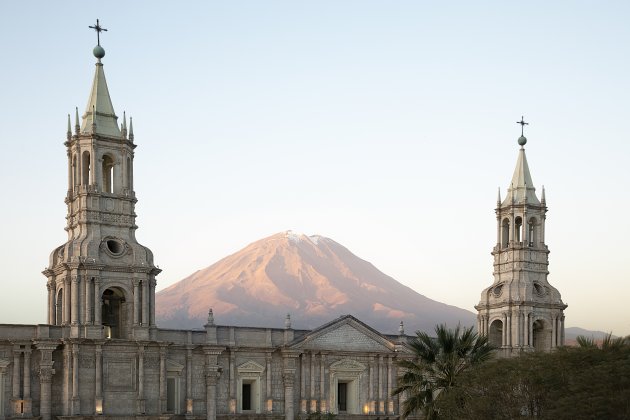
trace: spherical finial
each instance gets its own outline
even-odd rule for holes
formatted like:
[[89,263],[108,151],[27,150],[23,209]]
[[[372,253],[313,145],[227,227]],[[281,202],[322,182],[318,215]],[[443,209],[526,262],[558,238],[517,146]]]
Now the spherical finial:
[[522,135],[518,139],[518,143],[520,146],[524,146],[527,142],[527,141],[526,137]]
[[101,59],[105,56],[105,50],[99,45],[98,45],[94,47],[93,52],[93,53],[96,58],[100,60]]

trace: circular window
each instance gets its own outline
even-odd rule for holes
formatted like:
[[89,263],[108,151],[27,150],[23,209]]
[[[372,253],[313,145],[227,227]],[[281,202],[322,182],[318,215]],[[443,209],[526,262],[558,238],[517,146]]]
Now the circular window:
[[126,248],[125,243],[121,240],[109,237],[105,239],[103,244],[103,248],[112,256],[121,256],[125,252]]
[[496,286],[493,290],[493,294],[498,297],[499,296],[500,296],[502,292],[503,286],[501,283],[500,285]]

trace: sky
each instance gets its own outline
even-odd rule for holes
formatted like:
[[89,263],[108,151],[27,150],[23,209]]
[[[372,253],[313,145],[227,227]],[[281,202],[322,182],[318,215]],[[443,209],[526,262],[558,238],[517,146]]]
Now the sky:
[[228,1],[193,2],[155,1],[62,2],[30,1],[0,2],[0,183],[2,190],[0,212],[0,323],[44,323],[46,319],[46,279],[41,273],[53,248],[65,242],[66,151],[64,145],[68,113],[85,109],[93,77],[95,33],[87,27],[98,19],[108,31],[101,36],[105,74],[116,113],[133,116],[136,148],[134,172],[138,240],[152,249],[159,267],[158,291],[259,239],[286,230],[329,236],[395,279],[430,298],[474,311],[482,290],[493,282],[491,250],[496,240],[495,206],[498,187],[504,196],[517,160],[520,116],[526,117],[526,151],[537,194],[545,185],[548,208],[546,238],[550,251],[549,282],[561,292],[566,308],[566,325],[630,335],[630,224],[629,115],[630,109],[630,3],[625,1],[435,2],[413,1]]

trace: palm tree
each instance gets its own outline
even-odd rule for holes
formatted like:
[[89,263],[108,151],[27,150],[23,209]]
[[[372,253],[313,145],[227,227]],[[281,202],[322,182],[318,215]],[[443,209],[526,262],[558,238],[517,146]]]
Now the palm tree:
[[629,345],[630,345],[630,336],[626,337],[613,337],[612,332],[606,334],[602,340],[601,347],[593,337],[586,337],[581,335],[576,337],[576,341],[579,348],[587,348],[589,349],[598,348],[605,351],[614,351],[619,350]]
[[439,325],[435,327],[436,338],[431,337],[425,332],[417,331],[416,336],[409,344],[413,349],[415,357],[411,360],[401,360],[396,363],[405,371],[398,379],[398,386],[392,391],[392,395],[406,394],[402,415],[404,419],[415,412],[422,410],[428,420],[437,419],[439,413],[434,404],[438,398],[456,385],[456,379],[460,373],[492,357],[494,348],[490,345],[486,336],[480,336],[473,331],[473,327],[461,329],[459,325],[454,329],[449,329],[444,325]]

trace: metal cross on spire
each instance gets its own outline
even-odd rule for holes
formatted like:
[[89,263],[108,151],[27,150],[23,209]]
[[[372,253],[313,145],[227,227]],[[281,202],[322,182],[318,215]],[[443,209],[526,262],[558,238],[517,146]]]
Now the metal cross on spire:
[[524,121],[524,117],[522,115],[521,121],[516,121],[518,122],[516,123],[521,125],[522,132],[521,130],[521,136],[525,135],[524,134],[524,125],[528,125],[530,124]]
[[89,28],[94,29],[97,33],[97,45],[100,46],[100,32],[105,31],[107,31],[108,30],[99,25],[99,19],[96,20],[96,25],[94,26],[89,26]]

